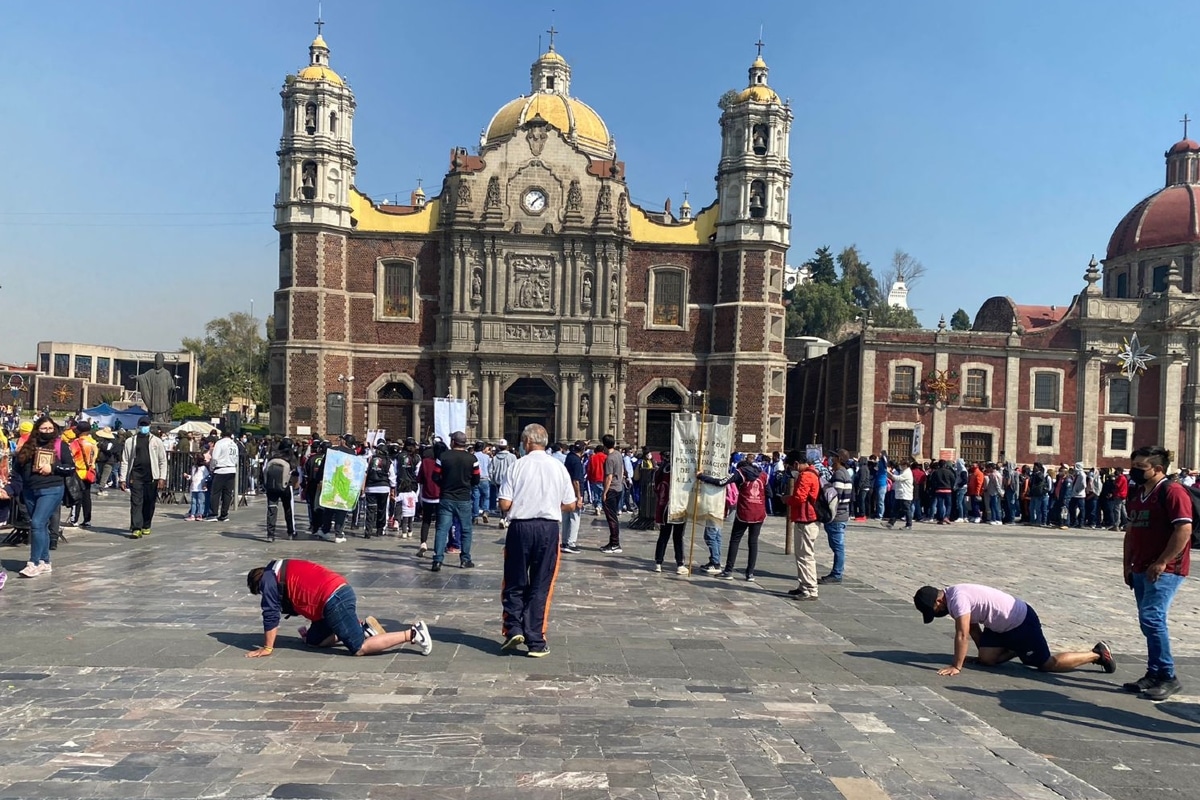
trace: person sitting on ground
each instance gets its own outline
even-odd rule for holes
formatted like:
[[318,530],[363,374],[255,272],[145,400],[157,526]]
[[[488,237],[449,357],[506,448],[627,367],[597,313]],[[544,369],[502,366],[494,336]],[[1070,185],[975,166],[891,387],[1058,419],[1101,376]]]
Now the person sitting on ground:
[[1052,655],[1044,635],[1038,615],[1025,601],[994,588],[977,584],[958,584],[941,589],[925,585],[914,594],[914,603],[927,625],[936,617],[952,616],[956,624],[953,664],[938,671],[939,676],[958,676],[968,659],[969,642],[974,641],[979,654],[975,662],[987,666],[995,666],[1015,658],[1044,672],[1068,672],[1089,664],[1098,663],[1107,674],[1115,673],[1116,664],[1109,647],[1104,641],[1098,642],[1090,652],[1068,652]]
[[331,647],[340,643],[355,656],[375,654],[410,642],[421,648],[423,656],[432,651],[432,639],[425,623],[419,620],[404,631],[387,633],[374,617],[358,618],[355,592],[344,577],[317,563],[298,559],[279,559],[247,572],[247,585],[251,594],[260,595],[264,630],[264,646],[245,654],[248,659],[272,655],[281,616],[303,616],[311,622],[311,626],[298,628],[301,637],[311,647]]

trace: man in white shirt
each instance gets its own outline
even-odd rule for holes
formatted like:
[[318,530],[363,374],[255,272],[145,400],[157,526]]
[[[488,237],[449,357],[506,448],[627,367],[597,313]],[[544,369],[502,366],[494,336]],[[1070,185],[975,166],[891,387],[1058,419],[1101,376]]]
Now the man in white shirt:
[[530,657],[543,657],[549,652],[545,637],[549,603],[558,569],[561,519],[563,513],[578,510],[581,506],[566,468],[545,451],[550,438],[542,425],[530,424],[521,433],[521,443],[526,455],[516,461],[508,471],[499,491],[499,506],[509,522],[504,546],[504,580],[502,592],[502,623],[505,640],[501,650],[509,651],[525,643]]
[[210,490],[214,508],[217,512],[217,522],[227,522],[236,489],[237,469],[239,458],[239,449],[233,437],[235,432],[230,428],[226,428],[222,437],[214,444],[209,465],[213,476]]

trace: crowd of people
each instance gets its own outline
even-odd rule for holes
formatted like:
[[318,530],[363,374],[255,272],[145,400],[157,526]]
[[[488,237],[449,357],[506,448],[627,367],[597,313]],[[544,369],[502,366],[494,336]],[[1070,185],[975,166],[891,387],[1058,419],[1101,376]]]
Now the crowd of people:
[[[0,439],[0,525],[23,513],[29,530],[30,558],[19,576],[31,578],[52,573],[50,555],[66,526],[90,527],[92,494],[116,486],[130,496],[130,537],[149,536],[158,498],[167,488],[169,451],[187,453],[188,521],[229,522],[240,474],[251,492],[266,495],[267,540],[276,541],[280,506],[287,539],[298,539],[296,497],[306,502],[309,535],[335,543],[345,542],[347,530],[361,529],[363,539],[393,535],[405,539],[419,535],[417,550],[437,573],[451,555],[471,570],[474,525],[494,523],[505,532],[503,606],[504,651],[524,646],[531,657],[545,656],[548,609],[561,555],[579,553],[580,516],[604,514],[608,537],[600,553],[621,554],[621,514],[628,514],[627,527],[658,527],[653,569],[660,573],[670,545],[679,575],[691,574],[682,546],[686,521],[667,517],[672,483],[670,453],[619,447],[612,435],[595,442],[552,443],[540,425],[528,425],[514,449],[506,440],[471,443],[462,430],[424,445],[414,440],[361,442],[348,433],[336,441],[240,437],[232,429],[168,441],[143,417],[136,430],[117,435],[86,420],[72,420],[63,428],[45,414]],[[845,450],[733,457],[725,475],[696,474],[697,480],[725,489],[726,517],[732,517],[724,561],[720,520],[707,520],[704,536],[709,561],[700,569],[722,580],[734,578],[743,539],[748,545],[743,577],[754,582],[761,528],[771,513],[786,513],[795,530],[797,585],[787,593],[800,601],[816,601],[820,587],[844,580],[846,523],[870,518],[911,529],[914,520],[1124,529],[1123,577],[1134,596],[1149,652],[1147,675],[1123,688],[1159,700],[1179,691],[1165,620],[1172,600],[1189,567],[1193,508],[1190,473],[1167,476],[1172,455],[1161,448],[1141,448],[1132,454],[1130,469],[1002,463],[923,462],[881,453],[858,459]],[[281,608],[303,613],[313,622],[300,635],[314,647],[341,643],[359,656],[414,642],[427,654],[433,642],[423,621],[390,635],[371,617],[358,621],[353,591],[343,577],[311,562],[279,558],[247,575],[248,589],[262,598],[266,642],[252,656],[271,654]],[[942,589],[923,587],[913,599],[927,621],[944,614],[956,617],[955,663],[941,672],[955,675],[966,663],[967,641],[974,641],[984,665],[1015,659],[1051,672],[1095,663],[1112,673],[1116,662],[1104,641],[1088,652],[1050,655],[1036,613],[1023,601],[984,585],[965,584]],[[365,470],[354,509],[322,506],[323,467],[331,450],[364,461]],[[823,528],[833,557],[829,574],[816,576],[815,541]]]

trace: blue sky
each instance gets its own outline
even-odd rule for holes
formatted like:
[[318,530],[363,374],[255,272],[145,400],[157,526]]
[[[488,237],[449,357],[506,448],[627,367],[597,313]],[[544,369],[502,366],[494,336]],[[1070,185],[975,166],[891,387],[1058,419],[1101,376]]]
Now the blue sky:
[[[1112,230],[1128,208],[1163,184],[1162,152],[1181,136],[1181,115],[1200,116],[1200,82],[1172,34],[1194,20],[1194,4],[1165,0],[1142,6],[1126,2],[804,2],[580,3],[561,0],[512,3],[327,0],[323,8],[333,65],[356,90],[357,187],[373,196],[407,195],[419,178],[437,188],[453,145],[473,146],[497,107],[528,89],[528,70],[551,19],[560,32],[556,45],[573,67],[572,92],[601,113],[616,139],[634,200],[653,208],[689,187],[694,208],[710,203],[718,151],[717,100],[726,89],[743,87],[762,23],[772,86],[794,104],[791,263],[802,263],[817,246],[857,244],[871,264],[884,267],[897,247],[923,261],[929,272],[908,297],[926,326],[962,306],[972,315],[986,297],[1003,293],[1025,303],[1066,304],[1079,289],[1090,254],[1102,256]],[[279,0],[182,2],[4,3],[8,75],[0,103],[6,162],[0,186],[0,281],[5,319],[0,361],[33,360],[37,340],[52,339],[166,349],[201,331],[205,320],[251,307],[264,318],[276,280],[276,238],[271,226],[283,77],[306,63],[317,4]]]

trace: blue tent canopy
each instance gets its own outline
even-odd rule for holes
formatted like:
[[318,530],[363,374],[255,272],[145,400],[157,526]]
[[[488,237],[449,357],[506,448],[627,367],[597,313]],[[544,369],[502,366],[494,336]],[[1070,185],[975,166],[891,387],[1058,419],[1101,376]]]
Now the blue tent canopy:
[[139,418],[147,414],[146,410],[139,406],[133,406],[126,410],[120,411],[106,403],[102,403],[92,408],[84,409],[83,413],[101,427],[109,427],[115,429],[136,429]]

